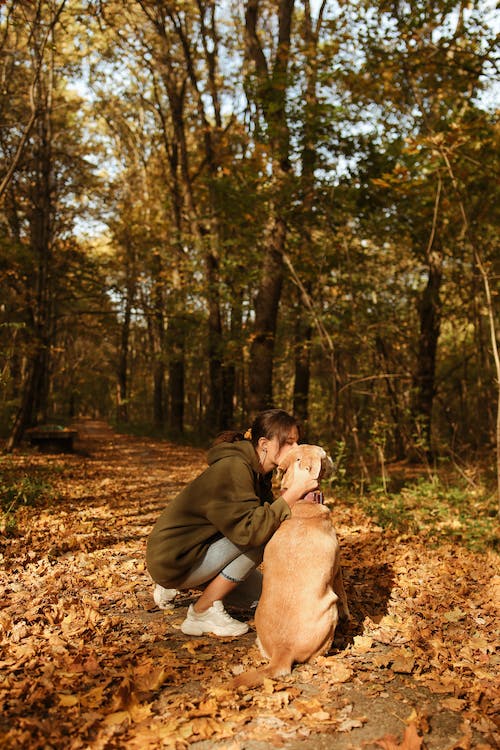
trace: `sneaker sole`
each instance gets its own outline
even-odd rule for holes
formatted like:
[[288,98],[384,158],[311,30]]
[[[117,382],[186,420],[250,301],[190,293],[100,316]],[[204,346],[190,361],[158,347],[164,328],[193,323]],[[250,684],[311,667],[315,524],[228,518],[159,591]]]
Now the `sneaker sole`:
[[165,602],[159,602],[155,601],[156,607],[161,610],[171,609],[174,608],[174,601],[173,599]]
[[217,628],[210,629],[206,629],[192,625],[186,625],[182,624],[180,630],[186,635],[195,636],[199,636],[207,634],[212,634],[221,637],[234,637],[242,635],[248,632],[249,628],[246,626],[237,632],[228,633],[226,632],[222,632]]
[[153,594],[153,599],[156,605],[160,609],[164,609],[171,608],[176,597],[178,592],[175,588],[170,590],[165,590],[171,592],[170,595],[158,595],[154,589]]

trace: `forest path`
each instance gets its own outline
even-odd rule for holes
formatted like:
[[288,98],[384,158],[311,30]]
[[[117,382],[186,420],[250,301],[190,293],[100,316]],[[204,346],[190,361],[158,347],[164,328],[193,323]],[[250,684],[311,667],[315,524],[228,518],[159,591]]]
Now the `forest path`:
[[[494,636],[498,621],[498,556],[473,554],[455,546],[430,547],[416,536],[401,536],[379,528],[353,504],[333,504],[352,619],[348,628],[338,631],[331,653],[314,664],[297,666],[290,677],[266,682],[262,689],[236,693],[227,688],[234,670],[260,663],[253,630],[239,639],[187,638],[179,629],[194,592],[179,595],[170,611],[157,611],[152,600],[152,587],[144,562],[146,536],[163,506],[205,466],[205,451],[163,441],[117,434],[103,422],[80,420],[74,454],[45,455],[24,449],[0,460],[0,469],[21,471],[53,488],[44,502],[18,510],[18,535],[1,539],[3,565],[0,571],[0,746],[12,750],[22,747],[69,750],[181,748],[196,750],[261,750],[274,746],[292,750],[365,749],[487,750],[498,745],[499,735],[494,723],[498,681]],[[251,622],[250,611],[236,615]]]

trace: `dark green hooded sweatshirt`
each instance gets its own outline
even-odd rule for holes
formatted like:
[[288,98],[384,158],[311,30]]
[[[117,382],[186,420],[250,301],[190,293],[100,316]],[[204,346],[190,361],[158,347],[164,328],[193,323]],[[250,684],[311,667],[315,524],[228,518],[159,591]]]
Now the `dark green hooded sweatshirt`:
[[233,443],[221,443],[208,450],[208,468],[181,491],[165,508],[148,537],[146,559],[149,572],[155,582],[167,588],[175,587],[180,584],[190,570],[201,561],[210,545],[219,538],[226,537],[235,544],[244,548],[258,547],[266,543],[284,520],[291,515],[290,508],[282,497],[273,500],[270,475],[264,477],[260,474],[257,454],[251,442],[246,440]]

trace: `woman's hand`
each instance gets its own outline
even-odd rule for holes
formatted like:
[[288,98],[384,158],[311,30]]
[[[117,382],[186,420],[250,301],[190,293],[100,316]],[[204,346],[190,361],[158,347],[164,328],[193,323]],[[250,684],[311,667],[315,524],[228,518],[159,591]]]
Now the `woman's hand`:
[[301,468],[297,465],[294,469],[291,483],[281,494],[289,506],[291,507],[309,492],[318,488],[318,479],[312,476],[309,470]]

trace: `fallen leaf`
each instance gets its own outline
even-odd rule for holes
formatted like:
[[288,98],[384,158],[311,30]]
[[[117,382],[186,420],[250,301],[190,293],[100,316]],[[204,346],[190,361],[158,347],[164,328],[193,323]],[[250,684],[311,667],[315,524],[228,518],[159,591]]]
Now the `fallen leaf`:
[[193,726],[193,722],[188,722],[180,725],[176,730],[180,737],[186,740],[191,737],[194,733]]
[[214,716],[217,714],[219,707],[218,703],[212,696],[206,700],[200,701],[198,708],[191,712],[192,716],[200,717],[207,716]]
[[388,652],[389,653],[377,654],[373,655],[373,662],[374,666],[381,668],[387,667],[391,664],[393,659],[392,655]]
[[326,666],[328,670],[328,682],[332,684],[339,684],[347,682],[352,678],[353,672],[352,668],[349,667],[344,664],[335,657],[327,657],[324,661],[324,666]]
[[413,671],[415,663],[415,659],[414,655],[410,652],[406,650],[401,650],[393,652],[393,658],[392,669],[395,673],[402,674],[409,674]]
[[353,704],[348,704],[342,708],[337,717],[337,730],[341,732],[348,732],[353,730],[353,729],[362,727],[366,721],[365,717],[352,718]]
[[363,717],[359,718],[347,718],[337,724],[336,729],[341,732],[349,732],[357,728],[361,728],[367,721],[367,717]]
[[322,722],[326,721],[330,719],[330,714],[327,712],[323,710],[311,714],[310,718],[315,720],[318,721]]
[[371,649],[373,645],[373,640],[371,636],[356,635],[358,636],[354,636],[353,643],[353,652],[359,654],[363,654],[368,653]]
[[191,732],[193,737],[196,737],[196,740],[208,740],[216,733],[220,727],[219,722],[210,717],[195,718],[191,723]]
[[187,650],[192,656],[197,656],[197,651],[203,646],[207,644],[202,641],[188,641],[182,644],[181,648]]
[[83,707],[85,707],[89,709],[93,708],[97,708],[103,704],[104,700],[104,696],[105,686],[99,686],[92,689],[85,693],[80,696],[80,701]]
[[263,684],[262,688],[264,693],[269,694],[275,693],[274,692],[275,688],[275,684],[273,680],[269,678],[265,677],[263,680]]
[[304,715],[306,716],[311,715],[316,712],[322,710],[322,705],[320,701],[315,698],[309,700],[299,699],[294,702],[294,707]]
[[461,610],[461,609],[457,607],[452,610],[444,613],[443,618],[446,622],[453,623],[459,622],[465,618],[467,613]]
[[398,743],[398,739],[393,735],[388,735],[376,741],[375,744],[383,748],[383,750],[421,750],[423,739],[418,734],[416,724],[412,723],[406,728],[401,745]]
[[118,711],[109,714],[104,717],[104,723],[107,725],[117,725],[121,724],[126,721],[128,722],[130,719],[129,713],[126,711]]
[[455,711],[462,711],[462,710],[466,704],[466,700],[451,697],[440,700],[440,705],[445,708]]
[[80,700],[78,696],[76,695],[63,694],[59,694],[59,705],[67,707],[71,707],[79,704]]

